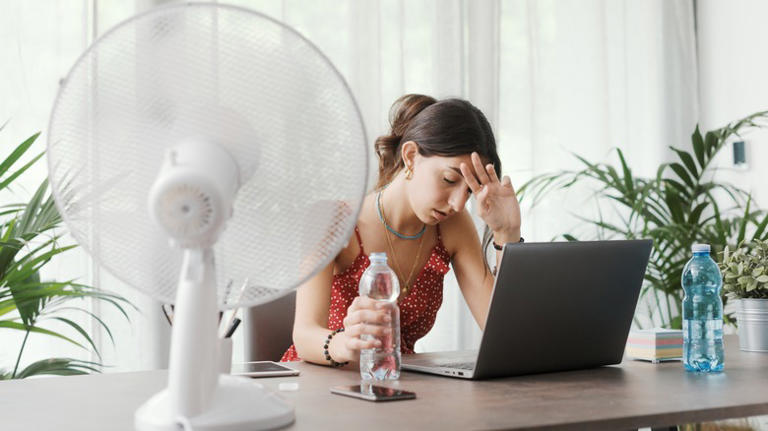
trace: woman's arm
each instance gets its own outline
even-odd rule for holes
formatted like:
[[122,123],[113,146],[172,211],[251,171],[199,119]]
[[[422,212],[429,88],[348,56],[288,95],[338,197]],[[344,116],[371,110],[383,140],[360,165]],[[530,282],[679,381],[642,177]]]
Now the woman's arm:
[[[298,289],[296,299],[296,308],[293,332],[293,340],[298,356],[305,361],[323,365],[330,365],[324,354],[323,347],[331,331],[327,326],[333,277],[334,261],[330,264]],[[377,310],[373,300],[357,297],[348,310],[344,323],[345,331],[334,336],[329,347],[329,354],[335,362],[358,362],[360,350],[373,348],[381,345],[379,340],[362,341],[359,336],[364,333],[379,336],[383,335],[385,327],[377,324],[383,323],[388,313]]]
[[474,318],[482,330],[484,329],[489,303],[493,286],[493,276],[485,264],[483,258],[480,241],[474,224],[467,210],[464,210],[452,217],[450,224],[445,226],[445,235],[450,244],[450,248],[456,251],[452,255],[452,265],[461,291]]
[[[327,327],[334,262],[333,261],[312,278],[297,289],[296,304],[293,332],[293,340],[298,356],[304,360],[319,364],[329,364],[323,353],[323,347],[324,341],[331,331]],[[341,361],[331,354],[336,361]],[[334,338],[342,335],[338,334]]]
[[[455,215],[450,226],[446,230],[451,242],[451,248],[455,251],[452,257],[452,264],[459,286],[471,312],[482,331],[484,328],[494,282],[494,278],[484,261],[482,247],[473,220],[466,209]],[[519,239],[519,232],[516,239],[512,236],[504,236],[503,242],[513,242]],[[496,251],[496,265],[498,265],[501,257],[501,251]]]
[[[483,166],[478,154],[473,152],[471,156],[471,166],[461,162],[460,167],[464,180],[476,198],[478,214],[493,232],[494,240],[500,244],[519,241],[520,237],[521,215],[518,201],[510,179],[506,176],[500,181],[492,164]],[[472,313],[480,327],[484,330],[494,279],[484,262],[482,248],[472,219],[466,210],[457,213],[453,236],[456,242],[452,261],[459,285]],[[500,261],[502,252],[496,251],[496,266]]]

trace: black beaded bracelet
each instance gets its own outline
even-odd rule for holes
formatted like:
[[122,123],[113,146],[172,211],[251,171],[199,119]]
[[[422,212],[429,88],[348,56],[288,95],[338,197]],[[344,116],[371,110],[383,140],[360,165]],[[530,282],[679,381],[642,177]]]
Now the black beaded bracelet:
[[331,356],[328,349],[331,341],[334,336],[339,333],[344,331],[343,327],[335,330],[328,335],[324,345],[324,353],[325,359],[330,362],[331,367],[341,367],[347,365],[350,361],[342,362],[342,363],[334,361]]
[[[494,249],[499,251],[503,250],[503,246],[496,243],[494,242],[496,241],[492,241]],[[525,242],[523,237],[520,237],[519,243],[523,243]]]

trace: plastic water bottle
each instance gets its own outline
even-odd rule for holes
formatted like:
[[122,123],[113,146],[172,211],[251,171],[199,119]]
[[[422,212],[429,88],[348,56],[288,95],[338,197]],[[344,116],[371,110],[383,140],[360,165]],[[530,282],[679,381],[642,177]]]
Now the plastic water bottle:
[[[395,380],[399,378],[401,361],[399,309],[396,303],[400,293],[399,281],[393,270],[388,266],[386,253],[371,253],[369,257],[371,264],[362,275],[359,285],[359,296],[366,296],[386,304],[386,308],[391,312],[391,332],[387,335],[379,337],[381,344],[380,348],[360,350],[360,371],[363,381],[378,380]],[[362,335],[363,341],[377,338],[371,335]]]
[[710,246],[706,244],[694,244],[692,248],[693,256],[684,268],[681,281],[685,294],[683,301],[683,363],[686,370],[696,372],[718,372],[723,370],[724,362],[723,333],[723,306],[720,294],[722,283],[722,276],[717,264],[710,256]]

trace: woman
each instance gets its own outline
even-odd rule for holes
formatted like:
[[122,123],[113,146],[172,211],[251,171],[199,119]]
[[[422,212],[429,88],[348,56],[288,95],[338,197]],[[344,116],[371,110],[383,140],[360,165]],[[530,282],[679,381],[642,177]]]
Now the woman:
[[[388,321],[388,312],[378,309],[374,300],[358,296],[358,285],[361,275],[370,263],[367,254],[373,252],[387,252],[389,265],[398,276],[401,288],[399,300],[401,328],[401,352],[413,353],[415,342],[431,329],[442,300],[443,277],[452,263],[462,293],[477,323],[483,330],[493,285],[493,276],[486,261],[484,250],[492,241],[497,249],[496,260],[500,260],[500,244],[520,241],[521,216],[517,199],[508,176],[499,181],[501,166],[491,128],[485,116],[469,102],[457,99],[436,100],[428,96],[411,94],[403,96],[394,103],[390,112],[391,133],[376,139],[375,147],[379,160],[379,177],[375,190],[364,199],[355,231],[348,244],[331,263],[297,291],[296,312],[293,334],[294,343],[283,356],[282,361],[304,360],[315,363],[336,366],[359,361],[360,350],[381,346],[379,340],[363,341],[360,335],[382,336],[391,330],[380,324]],[[476,196],[479,216],[487,223],[482,246],[471,216],[463,207],[472,193]]]

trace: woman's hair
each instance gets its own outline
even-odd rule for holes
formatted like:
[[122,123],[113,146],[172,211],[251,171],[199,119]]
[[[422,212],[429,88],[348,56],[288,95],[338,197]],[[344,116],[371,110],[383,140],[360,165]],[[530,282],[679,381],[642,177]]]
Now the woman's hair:
[[[407,94],[395,101],[390,110],[390,121],[391,129],[388,135],[378,137],[375,142],[375,151],[379,159],[379,174],[376,190],[379,190],[391,182],[404,165],[401,155],[401,144],[412,140],[417,144],[419,154],[426,157],[433,156],[455,157],[477,152],[481,158],[493,164],[498,178],[502,178],[501,173],[501,162],[497,152],[495,139],[490,125],[484,114],[468,101],[454,98],[441,100],[437,100],[429,96],[417,94]],[[485,258],[485,252],[492,239],[492,232],[485,226],[482,244]]]

